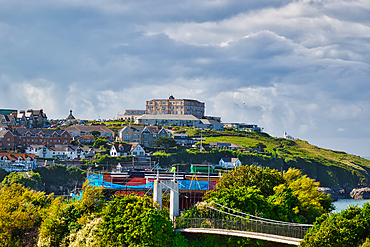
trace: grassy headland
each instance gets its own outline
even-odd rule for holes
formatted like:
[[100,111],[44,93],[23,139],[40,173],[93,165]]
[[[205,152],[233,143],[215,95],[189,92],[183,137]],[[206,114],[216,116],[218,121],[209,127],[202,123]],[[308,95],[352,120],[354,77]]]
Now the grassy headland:
[[[320,182],[321,186],[342,188],[346,186],[356,187],[360,184],[370,184],[370,161],[360,157],[342,152],[325,149],[309,144],[307,141],[297,140],[290,140],[282,138],[274,138],[265,133],[234,131],[204,131],[202,132],[192,129],[186,131],[189,135],[198,137],[203,136],[207,142],[228,142],[240,145],[247,148],[248,152],[257,152],[257,156],[270,156],[272,159],[259,159],[257,162],[261,165],[266,166],[280,170],[286,170],[290,167],[301,169],[304,173]],[[258,152],[253,149],[260,146],[263,148],[263,151]]]

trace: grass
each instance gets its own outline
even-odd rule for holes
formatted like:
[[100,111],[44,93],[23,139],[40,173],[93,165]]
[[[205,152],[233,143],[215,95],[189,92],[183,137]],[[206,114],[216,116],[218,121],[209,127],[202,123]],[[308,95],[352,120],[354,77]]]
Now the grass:
[[[370,161],[357,156],[338,151],[320,148],[310,144],[306,141],[298,140],[288,140],[281,138],[275,138],[265,134],[249,132],[245,133],[227,131],[231,133],[214,131],[203,134],[208,142],[228,142],[240,145],[249,148],[254,147],[257,143],[262,143],[266,146],[265,153],[283,161],[285,167],[296,167],[303,170],[312,177],[321,179],[322,184],[334,185],[351,183],[355,186],[359,183],[365,183],[370,184]],[[194,131],[190,134],[194,135]]]

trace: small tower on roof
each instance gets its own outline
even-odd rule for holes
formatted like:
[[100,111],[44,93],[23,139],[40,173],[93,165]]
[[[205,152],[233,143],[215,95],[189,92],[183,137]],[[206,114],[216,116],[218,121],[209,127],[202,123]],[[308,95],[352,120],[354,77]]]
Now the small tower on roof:
[[70,112],[69,116],[65,119],[70,120],[74,120],[75,118],[72,113],[72,110],[70,110]]

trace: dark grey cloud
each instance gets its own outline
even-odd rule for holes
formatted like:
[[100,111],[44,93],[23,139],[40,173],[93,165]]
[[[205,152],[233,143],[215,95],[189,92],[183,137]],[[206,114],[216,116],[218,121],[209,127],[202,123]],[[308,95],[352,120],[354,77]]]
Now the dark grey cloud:
[[21,0],[7,1],[2,0],[0,11],[0,108],[43,108],[52,119],[66,117],[72,108],[77,117],[90,119],[111,118],[129,108],[144,108],[146,99],[167,97],[172,94],[179,98],[195,98],[206,102],[206,114],[221,116],[225,122],[240,121],[259,124],[270,134],[281,136],[284,131],[298,138],[312,140],[317,144],[364,155],[370,155],[363,143],[370,143],[370,86],[369,82],[370,48],[370,4],[364,1],[317,0],[280,1],[264,0],[260,1],[214,0],[177,2],[168,0],[158,1],[128,1],[104,0],[90,1],[74,0],[48,1],[44,0],[26,1]]

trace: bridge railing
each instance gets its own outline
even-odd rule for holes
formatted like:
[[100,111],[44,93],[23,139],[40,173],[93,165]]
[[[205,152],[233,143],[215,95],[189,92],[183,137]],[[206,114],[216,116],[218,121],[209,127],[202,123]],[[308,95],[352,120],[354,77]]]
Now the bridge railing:
[[[303,239],[307,231],[313,225],[285,222],[267,219],[246,214],[228,208],[226,212],[220,209],[209,206],[205,206],[208,210],[205,211],[192,213],[191,217],[177,217],[175,221],[175,229],[196,228],[206,228],[230,230],[245,231],[268,234],[289,237],[300,239]],[[235,211],[245,216],[241,216],[230,212],[231,211]]]
[[176,229],[195,228],[204,228],[221,229],[228,230],[247,231],[274,235],[290,237],[301,239],[303,239],[305,234],[309,227],[305,226],[300,226],[280,225],[273,223],[267,222],[263,222],[252,220],[241,219],[237,220],[227,219],[219,219],[197,218],[177,218],[175,227]]

